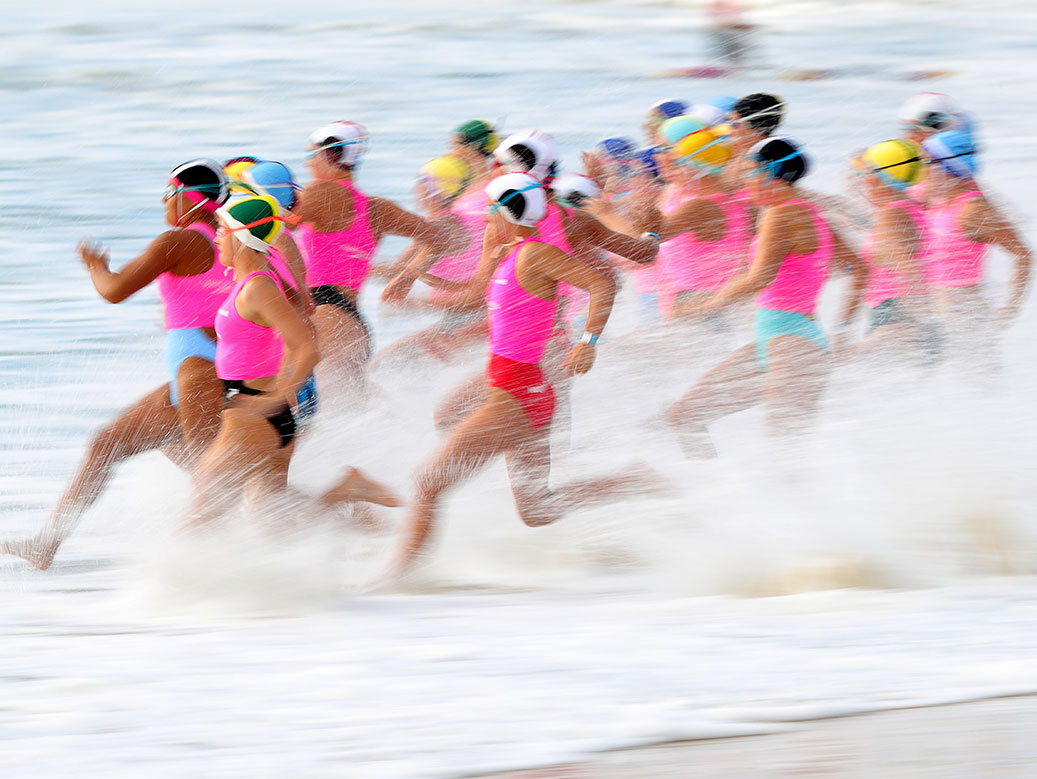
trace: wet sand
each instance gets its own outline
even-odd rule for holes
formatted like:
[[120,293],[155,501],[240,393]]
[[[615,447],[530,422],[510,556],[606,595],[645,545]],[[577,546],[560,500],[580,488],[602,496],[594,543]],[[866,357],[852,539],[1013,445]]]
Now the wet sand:
[[687,777],[710,777],[740,779],[763,777],[972,777],[1037,777],[1037,696],[1019,696],[935,707],[908,709],[841,718],[794,723],[795,730],[772,735],[680,742],[601,753],[581,762],[552,767],[482,775],[486,779],[672,779]]

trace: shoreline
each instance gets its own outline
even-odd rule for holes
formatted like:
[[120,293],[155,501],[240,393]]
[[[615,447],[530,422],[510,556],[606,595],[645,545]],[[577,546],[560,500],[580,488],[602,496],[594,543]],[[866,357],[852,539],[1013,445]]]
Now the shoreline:
[[1037,694],[1017,695],[776,724],[794,728],[770,734],[669,742],[605,751],[571,762],[536,768],[465,775],[470,779],[665,779],[681,777],[783,777],[805,775],[841,777],[946,776],[1028,777],[1037,774]]

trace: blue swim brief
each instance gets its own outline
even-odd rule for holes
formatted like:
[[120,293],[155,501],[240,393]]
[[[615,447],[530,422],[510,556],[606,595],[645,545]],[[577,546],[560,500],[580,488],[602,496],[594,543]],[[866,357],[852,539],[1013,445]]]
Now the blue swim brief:
[[814,320],[800,313],[757,308],[754,327],[758,366],[762,373],[768,369],[767,359],[768,355],[767,346],[771,339],[785,335],[792,335],[811,341],[824,351],[827,351],[827,341],[822,331]]
[[205,332],[202,328],[168,330],[166,334],[165,349],[165,358],[170,376],[170,400],[175,407],[178,403],[178,394],[177,379],[180,366],[185,360],[191,357],[198,357],[214,363],[216,356],[216,343]]

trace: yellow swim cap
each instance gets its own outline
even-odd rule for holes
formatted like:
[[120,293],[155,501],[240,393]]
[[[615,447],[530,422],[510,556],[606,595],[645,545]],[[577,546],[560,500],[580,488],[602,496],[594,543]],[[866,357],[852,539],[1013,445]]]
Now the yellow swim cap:
[[467,186],[474,176],[471,166],[463,159],[454,155],[446,155],[432,160],[423,166],[419,175],[419,180],[427,189],[428,193],[441,195],[449,201],[457,197]]
[[680,162],[702,168],[713,169],[720,169],[732,158],[732,150],[722,137],[715,129],[703,128],[685,137],[675,144],[673,152]]
[[922,149],[913,142],[900,139],[894,139],[875,144],[865,151],[859,159],[865,169],[876,173],[882,182],[899,190],[903,189],[915,183],[921,178],[924,168]]
[[253,189],[244,182],[244,172],[256,164],[259,161],[253,157],[246,156],[231,159],[225,162],[223,166],[223,170],[228,180],[231,194],[243,194],[252,193]]

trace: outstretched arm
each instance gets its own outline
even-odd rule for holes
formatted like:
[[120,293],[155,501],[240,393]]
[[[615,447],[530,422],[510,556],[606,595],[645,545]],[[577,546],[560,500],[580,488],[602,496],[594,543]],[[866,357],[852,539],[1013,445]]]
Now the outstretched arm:
[[208,242],[203,236],[193,231],[171,230],[159,235],[143,253],[117,272],[110,270],[108,252],[100,245],[84,239],[77,249],[97,291],[108,302],[119,303],[155,280],[160,274],[173,268],[188,252],[199,250]]
[[961,218],[961,228],[969,237],[986,244],[999,245],[1015,257],[1016,269],[1008,302],[997,314],[1004,320],[1013,318],[1017,315],[1027,292],[1032,271],[1032,255],[1015,228],[1003,215],[986,200],[977,198],[968,204]]

